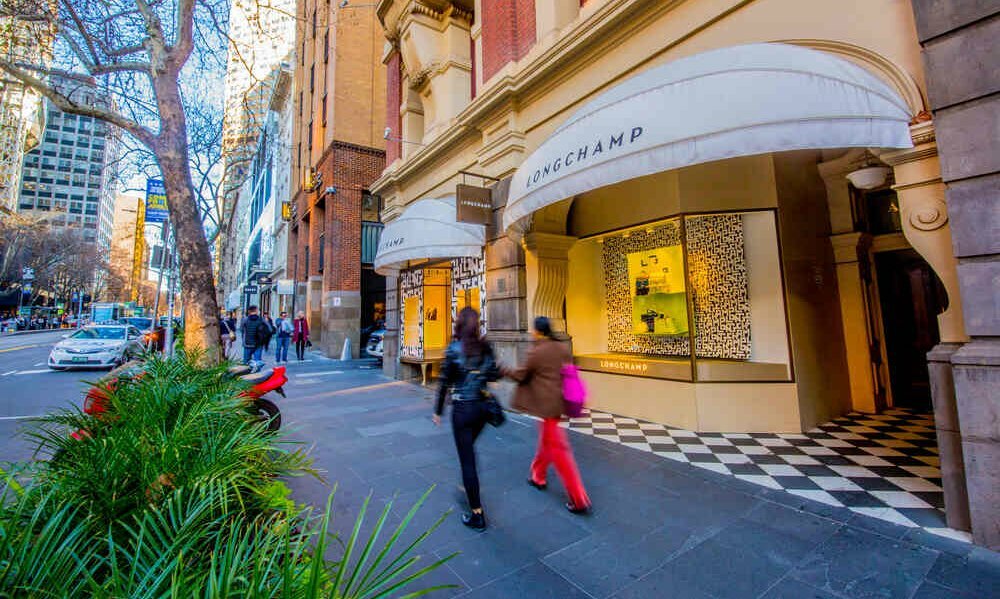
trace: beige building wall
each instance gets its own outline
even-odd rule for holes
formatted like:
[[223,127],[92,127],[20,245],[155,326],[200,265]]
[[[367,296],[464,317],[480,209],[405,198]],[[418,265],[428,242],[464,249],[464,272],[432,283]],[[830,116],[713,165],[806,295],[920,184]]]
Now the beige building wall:
[[[656,0],[590,0],[580,9],[572,2],[536,3],[537,44],[520,60],[509,64],[484,82],[479,72],[476,97],[418,146],[404,149],[403,159],[390,164],[373,188],[386,199],[386,213],[393,216],[414,200],[453,192],[461,168],[501,178],[509,176],[559,125],[594,96],[647,69],[708,50],[754,42],[785,42],[817,49],[861,65],[893,87],[916,115],[925,109],[925,83],[910,3],[893,0],[689,0],[681,3]],[[563,233],[573,236],[588,235],[684,212],[779,207],[790,214],[780,224],[785,262],[781,265],[756,250],[764,247],[747,240],[752,267],[772,278],[784,270],[795,382],[767,385],[671,383],[671,410],[640,400],[635,409],[653,419],[718,431],[748,418],[774,430],[801,430],[852,408],[852,395],[865,391],[846,375],[845,320],[857,310],[841,310],[825,188],[816,167],[825,156],[814,152],[740,158],[663,173],[581,194],[574,201]],[[575,351],[600,351],[602,344],[600,299],[567,294],[567,313],[590,313],[591,317],[568,321]],[[767,338],[756,337],[754,354],[788,362],[788,347],[774,342],[785,334],[778,311],[752,313],[754,329],[767,329]],[[594,245],[579,241],[569,252],[569,288],[600,276],[599,268],[583,263],[601,255]],[[664,381],[618,381],[629,377],[588,373],[593,385],[604,385],[615,396],[643,396]],[[382,0],[377,11],[391,21],[414,1]],[[424,37],[425,55],[444,54],[445,41]],[[525,293],[526,313],[532,313],[532,276],[528,274]],[[439,114],[433,97],[423,99],[424,114]],[[477,25],[471,31],[480,65],[482,49]],[[554,217],[565,208],[552,208],[538,214],[536,221]],[[389,26],[385,35],[391,44],[403,44]],[[751,286],[752,294],[774,294],[776,290]],[[734,395],[746,400],[738,405],[724,403]],[[663,118],[684,118],[684,114],[664,114]]]

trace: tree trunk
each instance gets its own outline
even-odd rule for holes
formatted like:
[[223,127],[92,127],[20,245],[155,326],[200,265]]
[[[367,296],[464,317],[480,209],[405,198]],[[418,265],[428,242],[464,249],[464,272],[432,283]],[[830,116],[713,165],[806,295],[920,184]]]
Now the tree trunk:
[[163,177],[168,203],[170,222],[173,228],[180,266],[181,299],[187,307],[184,334],[184,346],[187,351],[197,350],[204,351],[208,360],[214,363],[221,359],[219,328],[219,312],[216,296],[211,256],[193,189],[189,159],[185,117],[176,77],[157,76],[154,81],[161,119],[161,129],[154,149]]

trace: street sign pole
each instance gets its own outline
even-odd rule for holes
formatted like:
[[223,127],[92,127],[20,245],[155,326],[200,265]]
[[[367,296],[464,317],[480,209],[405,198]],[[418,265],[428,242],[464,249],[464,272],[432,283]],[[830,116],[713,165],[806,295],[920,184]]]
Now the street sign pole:
[[160,258],[161,258],[158,272],[156,293],[154,299],[153,313],[154,323],[158,317],[159,302],[163,279],[163,272],[165,261],[168,236],[167,231],[168,221],[164,221],[161,226],[161,240],[163,243],[163,247]]
[[167,356],[173,357],[173,326],[174,304],[174,285],[176,277],[174,267],[176,260],[172,257],[169,273],[168,294],[168,316],[165,331],[165,345],[164,350]]

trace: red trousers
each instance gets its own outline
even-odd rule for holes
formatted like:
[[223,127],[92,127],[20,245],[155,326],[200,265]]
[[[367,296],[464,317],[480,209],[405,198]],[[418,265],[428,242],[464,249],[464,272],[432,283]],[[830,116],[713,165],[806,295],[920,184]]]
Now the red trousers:
[[536,455],[531,465],[531,476],[534,482],[541,484],[546,484],[548,465],[554,465],[557,472],[560,477],[572,503],[577,507],[589,507],[590,503],[573,456],[566,432],[559,425],[561,420],[557,418],[545,418],[539,425],[539,441]]

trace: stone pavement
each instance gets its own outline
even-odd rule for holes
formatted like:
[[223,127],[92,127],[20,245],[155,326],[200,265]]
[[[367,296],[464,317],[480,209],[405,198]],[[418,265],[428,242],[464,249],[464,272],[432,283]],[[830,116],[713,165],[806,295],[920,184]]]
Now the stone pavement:
[[456,587],[431,596],[496,597],[685,597],[901,597],[1000,597],[1000,554],[914,528],[908,528],[798,496],[582,434],[570,434],[595,510],[586,518],[565,512],[561,486],[553,473],[545,493],[526,486],[525,480],[535,441],[535,422],[515,415],[501,429],[487,427],[477,444],[483,497],[490,528],[481,534],[464,528],[457,519],[464,502],[449,424],[436,429],[430,421],[430,391],[384,378],[370,365],[315,359],[305,364],[290,364],[289,398],[280,402],[291,437],[306,443],[329,486],[309,477],[290,481],[297,501],[322,505],[335,482],[334,528],[347,533],[360,506],[369,493],[376,511],[394,498],[389,523],[398,523],[421,493],[435,486],[407,538],[411,538],[449,510],[454,510],[422,547],[428,558],[458,554],[421,584],[452,584]]

